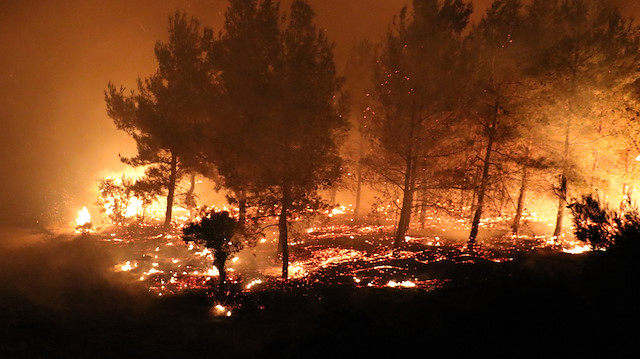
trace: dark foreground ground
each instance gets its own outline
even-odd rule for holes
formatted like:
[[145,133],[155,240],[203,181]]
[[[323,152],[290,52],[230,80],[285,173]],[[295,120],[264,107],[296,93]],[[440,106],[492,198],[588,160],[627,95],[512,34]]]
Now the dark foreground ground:
[[561,355],[619,357],[629,348],[636,352],[640,333],[638,263],[633,255],[611,255],[600,253],[575,256],[544,251],[528,253],[508,263],[481,261],[448,267],[442,263],[436,270],[450,272],[455,285],[433,291],[410,289],[357,288],[349,284],[335,285],[298,283],[287,288],[267,289],[245,295],[231,317],[214,317],[210,315],[211,304],[202,293],[196,292],[162,298],[154,297],[135,284],[121,282],[107,271],[112,262],[90,242],[67,238],[44,240],[35,235],[14,232],[3,236],[0,248],[0,358],[233,358],[384,357],[458,357],[481,354],[503,357],[557,357]]

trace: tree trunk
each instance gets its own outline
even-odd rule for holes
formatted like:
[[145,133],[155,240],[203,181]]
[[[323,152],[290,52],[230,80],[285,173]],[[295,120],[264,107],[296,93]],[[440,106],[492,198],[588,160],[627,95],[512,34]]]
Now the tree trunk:
[[214,256],[214,266],[218,269],[219,273],[219,278],[217,291],[217,295],[219,300],[224,300],[226,296],[226,290],[227,278],[225,266],[226,262],[226,254],[218,255],[218,249]]
[[522,170],[522,174],[521,185],[517,202],[517,206],[512,227],[513,233],[517,235],[519,231],[520,225],[521,220],[524,208],[524,204],[525,196],[528,180],[528,164],[524,164]]
[[236,194],[238,205],[239,210],[238,217],[238,221],[242,224],[246,223],[247,202],[247,198],[246,191],[244,189],[237,191]]
[[466,207],[467,187],[467,178],[466,174],[468,167],[468,157],[469,157],[468,153],[465,153],[465,160],[463,168],[464,170],[464,177],[460,187],[459,208],[459,212],[460,218],[464,218],[466,216],[465,205]]
[[496,103],[491,126],[489,128],[488,138],[481,181],[480,187],[478,191],[476,208],[472,222],[471,230],[468,242],[468,248],[472,250],[477,238],[479,227],[479,223],[481,219],[486,192],[489,180],[491,155],[495,139],[498,121],[498,115],[499,107]]
[[518,234],[521,220],[524,209],[524,203],[526,191],[528,185],[529,165],[530,156],[531,148],[532,144],[530,140],[525,153],[525,161],[522,167],[522,176],[520,189],[517,202],[517,206],[512,227],[512,232],[516,235]]
[[567,176],[563,173],[560,177],[560,185],[558,189],[558,195],[559,199],[557,216],[556,220],[556,224],[553,235],[557,239],[561,235],[562,231],[562,227],[564,215],[564,209],[566,201],[567,189]]
[[282,278],[286,280],[288,277],[289,253],[288,244],[288,225],[287,220],[290,202],[289,188],[285,185],[283,185],[282,189],[281,212],[279,216],[279,221],[278,225],[279,231],[279,249],[281,250],[282,258]]
[[166,212],[164,226],[167,230],[171,226],[172,212],[174,197],[177,175],[177,157],[173,151],[171,157],[170,170],[170,174],[168,186],[167,202],[166,207]]
[[190,175],[190,186],[186,194],[186,196],[185,203],[189,212],[190,218],[195,217],[196,202],[194,193],[195,191],[196,180],[196,176],[195,172],[191,172]]
[[361,166],[362,166],[359,162],[358,164],[356,176],[357,176],[356,194],[354,212],[354,219],[358,219],[360,215],[361,198],[362,184],[362,171]]
[[419,210],[420,208],[419,217],[420,226],[423,230],[424,229],[426,224],[426,220],[427,204],[426,205],[427,190],[423,187],[420,191],[420,202]]
[[415,176],[416,160],[411,156],[407,162],[404,182],[403,197],[402,205],[400,215],[394,239],[394,247],[397,248],[401,246],[404,242],[406,233],[409,227],[413,204],[413,200],[415,189]]
[[330,188],[329,193],[330,191],[330,205],[333,206],[331,207],[336,206],[337,202],[336,197],[337,199],[337,190],[334,183],[334,185]]
[[569,158],[570,137],[571,121],[571,117],[567,118],[565,137],[563,165],[562,173],[560,177],[560,181],[558,191],[559,202],[555,229],[554,230],[553,237],[557,239],[562,233],[562,229],[564,214],[564,207],[566,206],[568,191],[567,178]]
[[354,218],[358,219],[360,215],[361,205],[362,181],[363,183],[362,172],[362,161],[364,157],[364,136],[362,132],[362,128],[360,128],[360,135],[359,156],[359,160],[357,164],[356,174],[357,178],[356,191],[356,195],[354,211]]

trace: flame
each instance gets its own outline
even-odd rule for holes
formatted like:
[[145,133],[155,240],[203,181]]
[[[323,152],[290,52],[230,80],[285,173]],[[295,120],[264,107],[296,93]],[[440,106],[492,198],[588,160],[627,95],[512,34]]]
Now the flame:
[[124,272],[129,271],[137,267],[137,263],[134,262],[132,266],[132,264],[131,261],[126,261],[124,264],[117,266],[119,270]]
[[220,275],[218,268],[214,266],[213,268],[209,268],[206,273],[207,276],[216,277]]
[[231,309],[230,309],[220,304],[216,304],[211,310],[211,314],[215,316],[225,316],[230,317],[232,313]]
[[328,217],[333,217],[334,215],[338,215],[345,214],[346,212],[346,208],[345,206],[341,206],[339,207],[334,208],[328,213]]
[[586,252],[591,251],[591,247],[588,245],[575,245],[575,246],[571,248],[567,248],[563,249],[563,252],[571,254],[581,254]]
[[413,282],[406,280],[398,283],[398,282],[392,280],[387,283],[388,288],[389,287],[394,288],[398,287],[407,288],[411,288],[416,287],[416,284]]
[[91,216],[87,208],[88,207],[83,207],[82,210],[78,211],[78,215],[75,220],[76,225],[79,226],[83,226],[88,224],[91,223]]
[[256,279],[250,282],[250,283],[246,285],[246,289],[251,289],[254,285],[259,284],[263,283],[262,282],[262,280],[258,279]]

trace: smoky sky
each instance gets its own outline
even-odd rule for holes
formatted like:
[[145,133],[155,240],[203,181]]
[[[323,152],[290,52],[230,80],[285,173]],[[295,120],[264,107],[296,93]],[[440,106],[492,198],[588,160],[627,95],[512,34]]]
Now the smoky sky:
[[[104,90],[109,81],[129,87],[133,86],[137,78],[149,76],[155,69],[153,46],[157,40],[165,41],[168,16],[176,10],[182,10],[216,31],[221,29],[227,0],[67,0],[61,1],[39,0],[10,1],[0,0],[0,154],[2,171],[0,178],[0,223],[33,223],[46,217],[71,215],[70,211],[96,200],[93,190],[98,179],[105,173],[124,169],[117,154],[132,155],[135,144],[116,128],[105,112]],[[336,45],[336,61],[341,64],[354,40],[368,38],[375,42],[384,35],[394,17],[409,0],[311,0],[311,4],[317,12],[317,24],[326,30],[329,37]],[[630,14],[638,4],[632,0],[611,1]],[[475,19],[481,15],[490,0],[475,0]],[[284,9],[290,1],[283,1]]]

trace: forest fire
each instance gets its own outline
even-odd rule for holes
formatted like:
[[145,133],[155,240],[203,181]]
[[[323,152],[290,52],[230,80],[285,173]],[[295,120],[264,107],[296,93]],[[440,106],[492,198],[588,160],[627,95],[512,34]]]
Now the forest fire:
[[[108,117],[137,142],[138,154],[120,159],[135,168],[129,175],[111,175],[100,180],[98,202],[111,227],[145,227],[151,231],[164,219],[162,235],[127,234],[104,239],[134,250],[116,270],[144,282],[160,296],[226,279],[246,289],[269,287],[274,279],[327,283],[348,278],[359,287],[430,289],[451,278],[430,276],[426,268],[441,261],[461,264],[485,261],[504,264],[523,252],[547,249],[560,253],[579,254],[600,245],[573,241],[570,233],[580,230],[562,223],[573,205],[566,186],[588,181],[569,178],[569,168],[584,160],[572,153],[576,110],[555,120],[555,108],[575,100],[556,95],[544,104],[531,94],[546,90],[537,83],[563,88],[549,73],[569,71],[563,68],[538,73],[535,66],[553,66],[535,57],[547,50],[513,40],[527,37],[529,30],[523,24],[503,39],[488,36],[508,16],[536,23],[546,12],[536,4],[512,3],[515,12],[507,14],[499,3],[472,29],[467,46],[463,29],[440,33],[425,32],[418,24],[435,20],[467,25],[473,4],[433,3],[424,9],[420,7],[382,42],[378,54],[365,42],[354,48],[347,65],[349,74],[343,87],[353,98],[348,111],[339,112],[338,79],[331,76],[313,78],[314,88],[294,80],[334,72],[336,65],[310,56],[294,77],[285,71],[301,65],[285,53],[281,60],[290,67],[263,66],[270,60],[254,48],[233,45],[244,37],[253,38],[252,16],[277,19],[278,7],[234,4],[229,10],[253,15],[234,20],[243,32],[220,33],[219,38],[210,37],[197,20],[177,11],[169,21],[169,43],[157,42],[158,72],[130,92],[109,82],[105,95]],[[196,185],[201,177],[214,181],[216,190],[223,191],[228,203],[219,208],[198,206]],[[447,39],[440,50],[444,53],[473,52],[472,65],[442,62],[424,49],[431,39]],[[253,92],[253,84],[240,81],[248,68],[256,68],[252,78],[281,78],[279,93],[267,98]],[[418,84],[470,68],[478,68],[449,87],[435,90]],[[282,93],[312,91],[306,100],[326,105],[292,104]],[[455,87],[465,88],[471,80],[469,97],[479,104],[470,109],[451,99],[462,96]],[[343,129],[359,138],[355,152],[336,141]],[[228,233],[248,223],[262,228],[242,239]],[[530,125],[547,129],[562,146],[544,146],[545,134],[531,131]],[[519,101],[529,101],[542,109],[544,120],[526,112]],[[313,13],[308,3],[297,1],[291,5],[292,14]],[[229,113],[218,113],[201,104],[211,101],[228,104]],[[315,44],[315,53],[331,53],[331,47],[321,35]],[[160,112],[175,109],[180,116],[167,112],[166,126],[153,126]],[[260,45],[275,51],[300,44],[266,42]],[[172,49],[199,48],[206,42],[206,56],[194,55],[200,50],[175,54]],[[368,214],[363,211],[362,189],[373,193]],[[491,51],[500,51],[501,63],[486,68]],[[277,114],[287,108],[298,115],[287,123]],[[272,25],[283,33],[301,31],[291,24]],[[355,189],[355,197],[339,205],[337,196]],[[240,105],[249,100],[264,104],[263,108],[251,110]],[[559,17],[553,25],[563,28],[574,19]],[[507,75],[500,80],[512,87],[495,83],[495,70]],[[551,43],[562,40],[552,30],[545,34]],[[521,53],[539,62],[521,65]],[[174,120],[185,113],[195,117],[185,123]],[[607,99],[596,96],[589,100],[605,107]],[[408,103],[421,103],[414,111],[404,111]],[[594,168],[600,165],[601,151],[594,154]],[[237,98],[239,93],[254,94],[255,99]],[[580,64],[571,64],[575,71],[588,71]],[[227,118],[248,119],[229,125]],[[240,58],[247,60],[240,68],[233,64]],[[166,97],[176,86],[182,93]],[[534,81],[517,81],[535,75]],[[167,66],[170,60],[183,66]],[[591,178],[592,185],[605,180]],[[227,86],[246,90],[227,91]],[[605,11],[594,4],[592,11]],[[599,22],[598,16],[584,21]],[[494,103],[488,110],[482,103]]]
[[[640,246],[640,209],[634,201],[640,187],[640,26],[622,5],[626,0],[349,0],[235,0],[222,2],[174,0],[143,5],[121,0],[92,4],[71,0],[29,8],[17,1],[0,5],[0,38],[5,46],[0,97],[9,129],[0,144],[8,150],[6,168],[18,168],[19,176],[3,175],[1,219],[8,223],[6,233],[0,233],[0,301],[1,357],[254,357],[347,356],[368,358],[388,342],[392,358],[403,345],[425,342],[423,351],[442,345],[450,356],[463,339],[472,352],[489,345],[472,343],[476,337],[502,345],[535,335],[575,333],[582,338],[608,336],[640,300],[628,289],[636,287]],[[14,154],[16,142],[31,146]],[[338,342],[342,349],[324,348]]]

